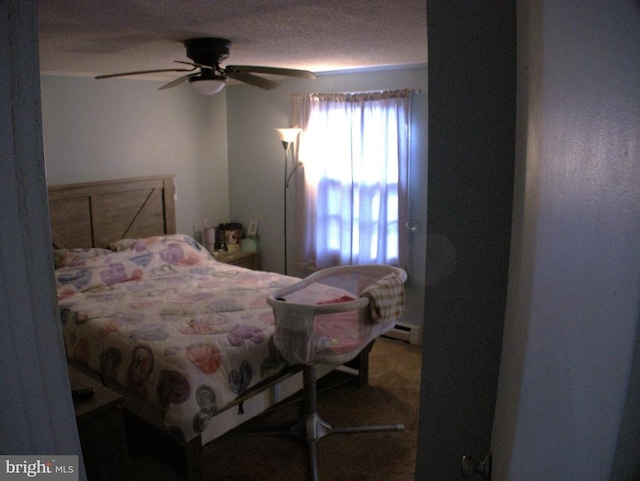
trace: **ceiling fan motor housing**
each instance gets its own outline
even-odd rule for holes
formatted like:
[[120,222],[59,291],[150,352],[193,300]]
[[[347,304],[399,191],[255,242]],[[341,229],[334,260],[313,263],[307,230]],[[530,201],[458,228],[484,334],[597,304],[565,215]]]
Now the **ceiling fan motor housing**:
[[221,38],[205,38],[199,38],[189,39],[183,42],[186,48],[187,57],[198,64],[213,67],[217,66],[228,57],[231,45],[231,41]]
[[229,79],[224,72],[217,72],[212,69],[201,69],[198,74],[191,74],[188,78],[188,82],[209,81],[218,81],[225,82]]

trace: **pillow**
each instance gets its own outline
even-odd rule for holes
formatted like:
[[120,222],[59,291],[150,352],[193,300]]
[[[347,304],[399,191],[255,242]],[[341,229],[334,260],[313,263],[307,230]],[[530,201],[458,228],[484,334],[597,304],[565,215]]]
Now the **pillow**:
[[127,250],[134,246],[140,239],[130,238],[124,238],[109,244],[109,249],[119,252],[125,250]]
[[[111,250],[119,252],[130,251],[137,256],[144,253],[145,256],[156,255],[157,259],[165,263],[173,265],[191,265],[196,264],[205,259],[210,259],[211,255],[208,251],[189,236],[181,234],[174,234],[170,235],[158,236],[136,239],[122,239],[114,242],[109,245]],[[146,256],[146,264],[150,263],[150,258]]]
[[84,265],[86,259],[92,258],[112,253],[111,250],[99,248],[66,248],[64,249],[54,249],[54,263],[55,269],[57,269],[69,266],[79,266]]

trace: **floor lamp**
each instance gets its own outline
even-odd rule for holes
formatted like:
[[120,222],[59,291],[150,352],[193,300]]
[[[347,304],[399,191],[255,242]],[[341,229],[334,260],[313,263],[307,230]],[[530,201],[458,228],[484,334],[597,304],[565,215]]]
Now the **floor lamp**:
[[284,230],[284,274],[287,275],[287,191],[290,179],[296,170],[300,165],[300,161],[296,164],[290,173],[288,171],[288,154],[291,144],[294,143],[301,129],[297,128],[276,128],[280,140],[284,148]]

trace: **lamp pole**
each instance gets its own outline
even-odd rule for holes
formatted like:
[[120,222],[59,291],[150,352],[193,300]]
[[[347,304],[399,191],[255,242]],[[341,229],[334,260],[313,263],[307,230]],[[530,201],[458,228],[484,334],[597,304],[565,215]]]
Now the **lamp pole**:
[[284,206],[283,239],[284,261],[284,274],[286,275],[288,270],[287,265],[287,191],[290,179],[293,174],[300,164],[297,164],[289,174],[288,169],[288,154],[291,145],[295,140],[302,129],[296,128],[275,128],[278,134],[284,149]]
[[287,275],[287,191],[288,185],[287,181],[288,173],[288,153],[291,143],[283,141],[285,152],[285,160],[284,183],[284,219],[283,226],[284,224],[283,235],[284,263],[284,274]]

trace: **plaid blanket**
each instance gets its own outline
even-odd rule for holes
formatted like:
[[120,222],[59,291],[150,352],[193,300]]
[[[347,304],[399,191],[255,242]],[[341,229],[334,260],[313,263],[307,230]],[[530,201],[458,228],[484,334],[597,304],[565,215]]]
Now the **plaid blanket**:
[[405,300],[404,289],[404,283],[398,275],[394,274],[389,274],[363,290],[361,296],[369,297],[371,314],[374,322],[387,322],[396,320],[404,314],[404,304]]

